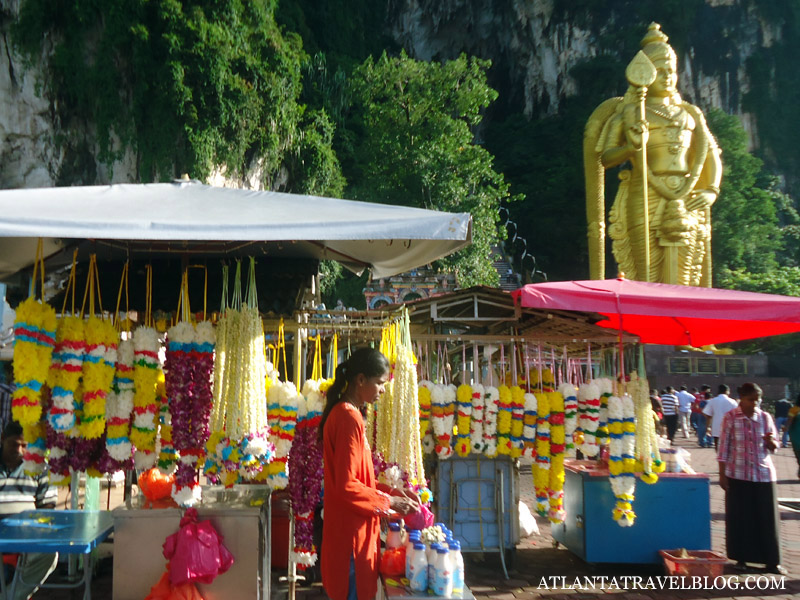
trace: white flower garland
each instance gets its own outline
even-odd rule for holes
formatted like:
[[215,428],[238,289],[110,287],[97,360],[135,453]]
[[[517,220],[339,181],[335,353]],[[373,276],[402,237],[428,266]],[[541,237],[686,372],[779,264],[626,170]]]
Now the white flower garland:
[[497,421],[499,410],[499,400],[500,396],[498,388],[494,387],[485,387],[485,394],[484,423],[484,435],[485,445],[484,452],[485,456],[492,458],[496,457],[498,452],[496,435],[497,431]]
[[522,455],[527,458],[535,459],[536,455],[536,434],[537,412],[538,404],[536,396],[529,392],[524,394],[523,437],[523,451]]
[[481,454],[485,447],[484,428],[485,388],[481,383],[472,384],[472,409],[470,427],[470,441],[472,453]]
[[582,453],[588,458],[592,458],[598,455],[599,449],[596,434],[599,422],[600,402],[600,387],[594,380],[581,386],[578,392],[578,396],[579,406],[583,406],[582,418],[580,425],[583,432],[583,442],[580,448]]
[[578,405],[577,392],[574,385],[565,382],[559,387],[559,391],[564,398],[565,424],[565,431],[566,441],[565,456],[574,458],[576,449],[574,441],[574,436],[578,423]]
[[649,385],[646,378],[639,378],[637,373],[633,373],[628,388],[632,395],[635,408],[636,420],[635,448],[634,454],[641,465],[641,479],[646,483],[651,484],[657,482],[659,473],[664,472],[665,466],[661,458],[651,401],[649,395]]
[[439,459],[448,459],[453,453],[451,443],[455,410],[455,387],[437,383],[431,391],[432,412],[431,419],[435,440],[435,450]]
[[106,447],[110,456],[120,462],[126,461],[132,456],[132,445],[129,438],[130,420],[134,405],[134,382],[133,377],[134,345],[132,340],[121,340],[118,346],[116,371],[112,391],[107,398],[107,434]]
[[616,499],[616,505],[612,513],[614,520],[621,526],[625,527],[633,525],[635,518],[635,514],[632,509],[635,489],[635,476],[633,472],[635,467],[634,450],[635,446],[634,429],[634,407],[632,399],[628,396],[621,398],[614,396],[610,396],[608,402],[609,456],[609,470],[611,487]]

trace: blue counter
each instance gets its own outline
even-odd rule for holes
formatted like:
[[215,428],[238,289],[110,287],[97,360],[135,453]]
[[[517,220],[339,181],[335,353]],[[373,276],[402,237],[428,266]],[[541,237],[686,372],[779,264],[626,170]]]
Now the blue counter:
[[632,527],[621,527],[611,518],[615,500],[610,484],[607,470],[587,469],[581,461],[565,464],[564,504],[567,515],[564,523],[551,525],[552,538],[589,563],[662,563],[658,550],[682,548],[689,550],[705,550],[711,548],[709,476],[705,474],[661,473],[657,483],[650,485],[637,479],[633,509],[637,517]]

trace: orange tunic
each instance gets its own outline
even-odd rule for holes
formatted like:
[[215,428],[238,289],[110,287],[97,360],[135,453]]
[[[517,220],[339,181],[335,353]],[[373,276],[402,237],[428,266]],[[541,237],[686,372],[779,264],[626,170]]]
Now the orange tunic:
[[389,510],[389,496],[377,489],[371,454],[360,412],[348,402],[340,402],[331,410],[324,428],[324,510],[321,567],[323,585],[331,600],[346,600],[348,592],[350,559],[355,558],[357,597],[361,600],[373,599],[377,591],[379,548],[379,513]]

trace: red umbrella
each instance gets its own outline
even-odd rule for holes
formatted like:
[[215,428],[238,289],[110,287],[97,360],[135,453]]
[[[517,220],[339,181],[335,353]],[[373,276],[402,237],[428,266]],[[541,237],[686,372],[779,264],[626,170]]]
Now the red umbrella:
[[531,284],[512,292],[515,302],[520,302],[522,307],[593,312],[603,314],[608,319],[596,323],[601,326],[638,335],[642,343],[700,346],[789,333],[800,331],[800,298],[760,293],[644,282],[621,279],[572,281]]

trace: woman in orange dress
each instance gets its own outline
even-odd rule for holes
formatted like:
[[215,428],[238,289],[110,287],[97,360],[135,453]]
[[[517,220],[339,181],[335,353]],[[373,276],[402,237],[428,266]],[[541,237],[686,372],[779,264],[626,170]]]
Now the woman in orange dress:
[[320,433],[323,443],[324,473],[324,506],[321,568],[323,585],[331,600],[371,600],[377,592],[380,517],[394,513],[409,514],[419,510],[418,500],[410,490],[400,492],[377,483],[361,410],[368,404],[376,402],[382,394],[390,373],[389,362],[380,352],[371,348],[356,350],[348,360],[337,367],[334,381],[327,393],[327,399],[320,425]]

